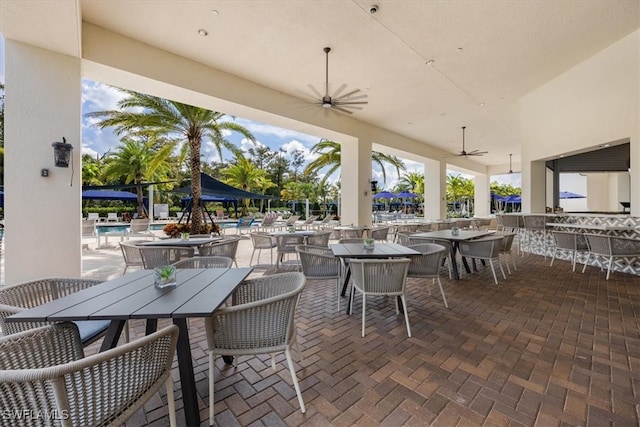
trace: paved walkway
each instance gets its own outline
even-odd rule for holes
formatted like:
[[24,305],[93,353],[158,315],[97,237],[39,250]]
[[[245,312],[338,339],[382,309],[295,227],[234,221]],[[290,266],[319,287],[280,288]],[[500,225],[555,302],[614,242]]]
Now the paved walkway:
[[[278,356],[276,371],[272,371],[268,357],[241,357],[237,368],[225,365],[220,357],[216,362],[216,421],[219,426],[309,425],[324,426],[380,425],[393,426],[560,426],[640,426],[640,277],[615,272],[608,282],[598,268],[588,267],[585,274],[573,273],[569,262],[557,261],[551,269],[542,256],[517,257],[518,271],[494,286],[489,268],[452,282],[444,272],[442,278],[450,308],[445,309],[436,289],[430,297],[423,280],[409,279],[408,304],[413,337],[407,338],[403,316],[399,316],[386,298],[368,298],[366,338],[360,336],[361,308],[357,303],[352,317],[337,310],[336,281],[309,281],[300,301],[298,313],[298,333],[304,359],[296,365],[308,412],[300,413],[283,354]],[[203,426],[208,424],[208,360],[203,322],[197,319],[189,323]],[[85,275],[104,279],[120,274],[124,266],[117,250],[85,251]],[[166,425],[166,397],[164,390],[129,421],[128,426]],[[251,240],[242,239],[238,253],[238,265],[247,267],[251,253]],[[132,322],[136,335],[144,334],[144,323]],[[176,406],[182,409],[179,381]]]

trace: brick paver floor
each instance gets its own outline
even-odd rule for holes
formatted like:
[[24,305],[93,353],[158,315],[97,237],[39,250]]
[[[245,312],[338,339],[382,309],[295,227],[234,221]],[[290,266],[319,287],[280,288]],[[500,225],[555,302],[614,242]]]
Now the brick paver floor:
[[[338,312],[335,281],[308,281],[298,308],[298,334],[304,360],[295,363],[307,411],[301,414],[283,354],[277,356],[276,372],[271,369],[269,357],[241,357],[236,368],[216,359],[216,421],[218,426],[315,426],[381,425],[386,426],[559,426],[639,426],[640,420],[640,277],[615,272],[607,282],[604,273],[590,266],[584,274],[572,272],[568,261],[556,261],[550,269],[548,259],[529,255],[516,258],[518,270],[495,286],[488,268],[452,282],[443,271],[442,278],[450,309],[446,309],[435,287],[429,297],[424,280],[408,279],[408,307],[413,337],[407,338],[403,315],[396,315],[394,305],[387,297],[368,298],[366,338],[360,336],[361,307],[358,299],[353,315],[347,316],[342,308]],[[203,322],[195,319],[189,325],[203,425],[208,425],[208,360]],[[164,390],[129,421],[127,425],[167,425],[166,395]],[[179,423],[184,423],[178,372],[174,363]],[[247,266],[251,243],[245,240],[240,266]],[[144,323],[132,322],[137,334],[144,334]],[[253,274],[273,273],[265,268]]]

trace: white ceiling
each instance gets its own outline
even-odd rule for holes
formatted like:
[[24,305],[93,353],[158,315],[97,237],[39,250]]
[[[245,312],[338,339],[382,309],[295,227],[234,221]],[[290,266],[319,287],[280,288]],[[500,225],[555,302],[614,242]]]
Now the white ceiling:
[[[517,102],[519,98],[640,27],[639,0],[514,0],[496,1],[474,0],[440,1],[396,0],[168,1],[141,1],[79,0],[82,20],[294,96],[302,98],[311,93],[309,83],[323,93],[325,66],[324,46],[332,47],[329,59],[330,93],[343,83],[350,89],[358,88],[368,93],[368,105],[353,114],[354,118],[452,152],[460,150],[462,142],[461,126],[466,125],[466,150],[487,150],[490,154],[472,159],[485,165],[508,164],[510,152],[519,161]],[[323,108],[300,102],[300,108],[317,108],[319,114],[324,114]],[[370,14],[372,4],[378,5],[378,13]],[[207,30],[208,36],[199,36],[198,29]],[[433,67],[425,64],[430,58],[435,61]]]

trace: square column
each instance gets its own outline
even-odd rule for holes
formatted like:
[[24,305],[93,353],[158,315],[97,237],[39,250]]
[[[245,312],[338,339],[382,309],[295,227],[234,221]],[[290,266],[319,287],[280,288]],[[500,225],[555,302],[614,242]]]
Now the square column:
[[[5,271],[6,285],[43,277],[80,277],[81,273],[81,87],[81,63],[79,59],[8,40],[5,45],[6,74],[5,109]],[[61,142],[63,137],[73,146],[71,162],[68,168],[55,167],[52,142]],[[41,169],[49,169],[48,177],[41,176]]]
[[372,144],[370,140],[364,138],[354,139],[341,143],[341,224],[347,224],[362,225],[370,226],[372,222],[372,195],[370,185],[372,166]]
[[481,217],[487,217],[490,213],[490,179],[488,174],[474,174],[474,216]]
[[446,162],[439,160],[425,159],[424,164],[424,219],[446,219]]

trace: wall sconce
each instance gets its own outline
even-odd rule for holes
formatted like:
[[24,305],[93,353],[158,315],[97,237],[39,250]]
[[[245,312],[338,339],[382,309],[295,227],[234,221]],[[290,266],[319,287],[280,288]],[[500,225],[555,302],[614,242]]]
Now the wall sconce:
[[63,136],[62,141],[64,142],[53,142],[52,145],[54,149],[54,156],[55,166],[58,167],[68,168],[71,158],[71,154],[74,147],[70,144],[66,143],[66,140]]

